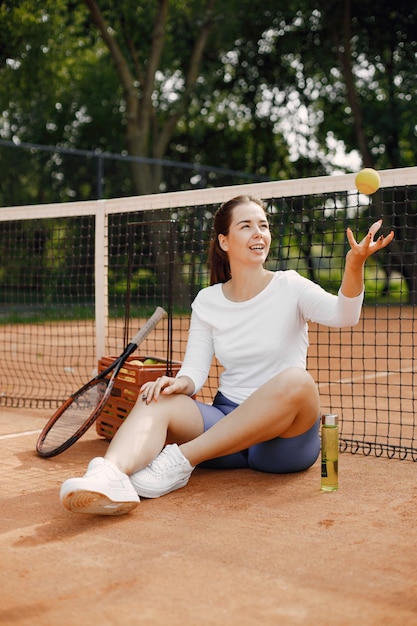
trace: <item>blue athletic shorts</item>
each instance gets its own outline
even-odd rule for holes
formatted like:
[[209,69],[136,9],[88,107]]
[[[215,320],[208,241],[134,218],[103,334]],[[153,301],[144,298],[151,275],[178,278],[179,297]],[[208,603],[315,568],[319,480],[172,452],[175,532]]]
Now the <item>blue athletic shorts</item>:
[[[239,452],[210,460],[201,464],[202,467],[217,469],[227,469],[250,468],[255,470],[279,474],[297,472],[306,470],[317,460],[320,450],[319,428],[320,418],[318,418],[314,425],[306,432],[298,436],[287,438],[278,437],[263,443],[257,444]],[[218,391],[212,405],[196,402],[202,415],[204,423],[204,429],[207,430],[238,406]]]

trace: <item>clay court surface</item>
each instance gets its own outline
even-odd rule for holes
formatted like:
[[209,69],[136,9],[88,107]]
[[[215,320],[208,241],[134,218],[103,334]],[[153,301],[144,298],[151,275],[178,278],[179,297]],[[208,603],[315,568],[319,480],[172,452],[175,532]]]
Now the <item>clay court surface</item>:
[[344,453],[340,459],[340,490],[334,493],[320,492],[319,463],[303,474],[276,476],[246,470],[220,471],[196,469],[187,487],[157,500],[145,500],[128,516],[105,518],[70,514],[61,507],[58,497],[61,482],[72,475],[81,475],[91,457],[103,454],[107,445],[92,428],[78,443],[61,455],[48,460],[39,458],[34,451],[36,438],[51,411],[0,408],[1,489],[0,550],[1,556],[0,623],[9,625],[62,626],[99,624],[105,626],[228,624],[241,626],[266,625],[417,625],[417,465],[413,462]]

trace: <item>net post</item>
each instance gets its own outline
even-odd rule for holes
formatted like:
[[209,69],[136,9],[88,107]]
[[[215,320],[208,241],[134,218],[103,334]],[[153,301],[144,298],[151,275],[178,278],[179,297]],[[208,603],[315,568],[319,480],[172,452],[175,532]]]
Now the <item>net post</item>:
[[108,217],[106,209],[106,200],[98,200],[96,204],[95,219],[95,320],[96,342],[96,363],[105,355],[105,348],[108,326]]

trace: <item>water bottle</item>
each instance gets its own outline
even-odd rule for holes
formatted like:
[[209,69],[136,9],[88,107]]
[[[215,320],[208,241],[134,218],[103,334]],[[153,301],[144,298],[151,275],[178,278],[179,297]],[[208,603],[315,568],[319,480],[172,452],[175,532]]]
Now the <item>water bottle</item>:
[[338,414],[323,414],[321,424],[321,489],[324,491],[336,491],[338,488],[338,465],[339,443]]

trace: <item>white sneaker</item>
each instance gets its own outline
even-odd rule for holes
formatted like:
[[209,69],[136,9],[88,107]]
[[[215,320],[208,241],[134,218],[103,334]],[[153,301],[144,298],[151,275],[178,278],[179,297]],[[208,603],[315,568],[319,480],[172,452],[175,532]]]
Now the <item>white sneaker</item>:
[[130,476],[131,483],[139,495],[148,498],[157,498],[179,488],[183,487],[187,484],[192,472],[194,468],[184,456],[181,452],[177,444],[173,444],[166,446],[158,456],[146,467],[136,472]]
[[120,471],[113,463],[101,457],[97,457],[90,461],[87,471],[83,477],[68,479],[61,485],[60,498],[64,507],[73,512],[107,515],[118,515],[127,513],[133,509],[139,504],[140,500],[127,475]]

